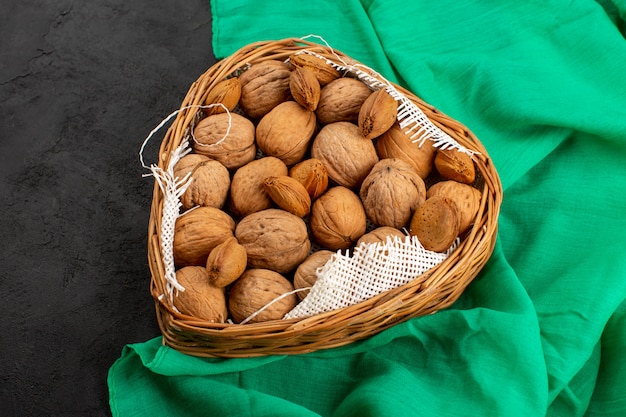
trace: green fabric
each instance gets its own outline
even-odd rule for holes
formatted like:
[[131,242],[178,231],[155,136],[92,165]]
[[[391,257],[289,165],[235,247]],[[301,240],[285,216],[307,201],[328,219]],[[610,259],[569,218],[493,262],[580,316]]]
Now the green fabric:
[[497,246],[487,266],[450,309],[401,324],[367,340],[344,347],[302,355],[228,360],[191,358],[161,345],[160,338],[126,346],[109,372],[110,405],[114,417],[144,416],[626,416],[626,215],[626,74],[626,1],[559,0],[434,2],[397,0],[285,1],[214,0],[212,4],[215,55],[222,58],[250,42],[317,34],[333,46],[396,81],[471,129],[487,148],[501,176],[504,192]]

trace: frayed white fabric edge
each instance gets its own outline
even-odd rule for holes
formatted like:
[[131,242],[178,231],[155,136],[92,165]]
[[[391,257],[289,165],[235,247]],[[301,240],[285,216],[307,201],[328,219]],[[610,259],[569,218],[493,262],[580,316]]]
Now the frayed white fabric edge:
[[[147,165],[144,160],[143,153],[149,141],[165,124],[182,111],[195,108],[199,110],[219,106],[225,109],[229,115],[229,127],[224,137],[218,143],[224,140],[230,130],[230,113],[223,104],[213,104],[211,105],[192,105],[183,107],[173,112],[164,119],[149,134],[143,142],[139,152],[139,157],[142,167],[151,171],[143,176],[153,176],[163,194],[163,205],[160,232],[161,248],[166,282],[166,289],[170,302],[173,306],[173,299],[174,291],[182,291],[186,289],[176,280],[176,271],[173,252],[173,245],[176,221],[179,216],[182,205],[180,199],[193,180],[190,172],[182,178],[174,177],[174,166],[185,156],[191,152],[189,136],[194,140],[191,127],[187,130],[186,135],[180,146],[171,152],[169,164],[164,170],[156,164]],[[158,299],[164,298],[163,293]]]

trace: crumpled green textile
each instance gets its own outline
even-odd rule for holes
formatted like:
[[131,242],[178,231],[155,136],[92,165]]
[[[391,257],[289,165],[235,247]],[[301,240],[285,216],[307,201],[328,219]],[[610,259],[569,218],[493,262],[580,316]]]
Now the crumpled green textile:
[[250,42],[318,34],[330,45],[381,72],[387,79],[400,83],[443,112],[467,125],[487,148],[501,176],[504,192],[496,250],[486,267],[451,309],[408,321],[364,341],[339,348],[300,355],[242,359],[202,359],[183,355],[162,345],[160,338],[126,346],[108,374],[112,416],[473,416],[626,416],[626,167],[626,2],[622,0],[442,1],[403,0],[283,1],[213,0],[212,5],[215,55],[222,58]]

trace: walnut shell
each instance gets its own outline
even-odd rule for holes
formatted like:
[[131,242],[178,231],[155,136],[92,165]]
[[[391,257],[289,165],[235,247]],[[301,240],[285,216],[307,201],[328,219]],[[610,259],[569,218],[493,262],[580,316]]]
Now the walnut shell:
[[280,159],[270,156],[266,156],[252,161],[241,167],[234,173],[231,183],[229,207],[232,212],[237,216],[242,217],[255,212],[272,207],[272,201],[264,187],[264,181],[266,177],[277,175],[288,175],[288,168]]
[[321,160],[314,158],[310,158],[302,161],[290,168],[289,175],[290,176],[298,181],[304,186],[312,200],[316,199],[328,189],[328,172]]
[[321,86],[323,86],[340,77],[341,75],[337,69],[323,59],[316,56],[304,53],[297,54],[290,55],[289,61],[294,68],[305,68],[311,71],[315,76]]
[[354,245],[357,240],[365,233],[367,224],[365,210],[357,194],[344,186],[336,186],[329,189],[313,203],[310,219],[311,232],[316,241],[322,246],[330,250],[346,249]]
[[291,271],[306,258],[311,247],[306,224],[301,218],[284,210],[272,208],[253,213],[243,218],[236,227],[235,234],[238,240],[246,249],[248,256],[248,265],[252,268],[259,268],[270,269],[280,273],[286,273]]
[[206,266],[209,281],[213,286],[221,288],[228,286],[242,275],[246,268],[247,264],[247,253],[244,246],[240,244],[234,236],[228,238],[223,242],[215,247],[209,254],[207,259]]
[[[313,285],[317,280],[317,270],[326,264],[335,252],[327,250],[319,250],[310,255],[299,265],[294,274],[293,283],[295,289],[301,289],[313,286]],[[296,293],[299,300],[304,299],[309,292],[309,290],[303,290]]]
[[427,198],[437,195],[444,196],[456,204],[460,220],[459,233],[465,232],[471,225],[475,219],[480,207],[482,196],[480,191],[470,185],[450,180],[438,182],[434,184],[428,189],[426,194]]
[[270,111],[279,104],[291,98],[289,83],[291,73],[291,69],[289,65],[279,60],[267,60],[252,65],[239,76],[241,87],[241,96],[239,104],[243,111],[249,116],[254,119],[259,119]]
[[311,149],[311,157],[321,160],[328,172],[328,177],[338,184],[350,188],[354,188],[360,185],[375,164],[379,161],[373,141],[363,138],[357,125],[347,122],[336,122],[323,127],[314,139]]
[[294,101],[287,101],[278,105],[265,115],[259,122],[256,129],[256,141],[257,145],[265,155],[274,156],[280,159],[287,165],[292,165],[302,160],[307,150],[316,128],[315,114],[311,111],[307,110]]
[[203,108],[203,112],[208,116],[213,114],[224,113],[226,110],[231,111],[237,106],[241,96],[241,85],[239,79],[236,77],[232,77],[218,82],[207,94],[204,104],[206,106],[211,106]]
[[222,208],[226,201],[230,186],[230,175],[228,170],[223,164],[216,160],[208,159],[196,165],[191,172],[192,181],[181,197],[180,200],[184,209],[189,209],[195,206],[209,206],[218,208]]
[[362,105],[372,92],[370,88],[361,81],[353,78],[346,77],[344,78],[339,78],[329,83],[321,89],[319,102],[316,111],[317,120],[322,124],[328,124],[343,121],[354,123],[356,124],[358,120],[358,115]]
[[397,237],[404,239],[406,236],[402,231],[393,227],[387,226],[380,226],[365,234],[356,242],[357,247],[363,243],[374,243],[378,242],[382,243],[386,243],[388,237],[392,238]]
[[203,118],[196,126],[193,133],[193,148],[196,153],[208,156],[220,162],[230,169],[235,169],[254,159],[256,155],[255,136],[255,128],[252,122],[245,117],[235,113],[220,113]]
[[290,88],[291,94],[295,101],[308,111],[315,111],[319,102],[320,97],[321,87],[319,82],[312,71],[306,68],[295,68],[292,72],[290,78]]
[[409,234],[416,236],[425,249],[437,252],[442,252],[450,248],[459,234],[459,217],[457,213],[456,206],[452,201],[445,197],[439,196],[434,196],[427,199],[415,212],[411,220]]
[[424,181],[417,173],[409,163],[397,158],[387,158],[377,162],[363,182],[360,191],[360,197],[363,203],[367,217],[375,226],[390,226],[398,229],[407,225],[413,213],[426,199],[426,189]]
[[474,182],[475,178],[475,169],[474,164],[470,156],[455,149],[446,149],[444,150],[438,150],[434,162],[434,166],[442,177],[449,180],[453,180],[461,183],[470,184]]
[[233,232],[235,228],[235,222],[227,213],[219,209],[212,207],[198,207],[186,212],[177,218],[175,225],[175,231],[173,243],[173,251],[175,264],[179,266],[200,265],[205,266],[207,258],[213,248],[224,241],[228,238],[233,236]]
[[225,293],[224,289],[215,287],[209,283],[206,269],[201,266],[186,266],[176,271],[176,280],[186,289],[183,291],[178,291],[174,297],[174,306],[183,314],[187,315],[210,322],[224,323],[228,316],[228,312]]
[[183,157],[178,161],[174,167],[174,178],[182,179],[184,176],[193,171],[194,168],[200,163],[212,160],[211,158],[205,155],[194,153],[189,153]]
[[392,127],[379,137],[376,142],[376,149],[380,158],[397,158],[402,159],[411,164],[423,180],[431,173],[437,148],[433,147],[431,141],[427,140],[421,145],[412,141],[405,129],[400,128],[399,124],[395,123]]
[[273,320],[279,320],[296,306],[297,298],[295,294],[283,295],[294,290],[293,285],[287,279],[277,272],[265,269],[249,269],[234,283],[229,292],[228,308],[235,323],[240,323],[249,317],[258,312],[254,317],[250,318],[249,323],[255,323]]

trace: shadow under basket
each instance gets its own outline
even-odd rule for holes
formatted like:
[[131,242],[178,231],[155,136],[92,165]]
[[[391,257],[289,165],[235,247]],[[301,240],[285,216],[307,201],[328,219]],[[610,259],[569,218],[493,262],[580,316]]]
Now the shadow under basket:
[[[181,314],[171,304],[167,292],[166,268],[162,253],[160,234],[165,196],[155,180],[148,232],[148,257],[151,274],[150,291],[155,301],[158,324],[163,335],[163,343],[185,354],[207,357],[246,357],[279,354],[299,354],[341,346],[372,336],[394,325],[415,317],[434,313],[454,303],[487,262],[492,253],[496,239],[498,218],[502,197],[501,182],[485,148],[467,127],[445,115],[399,85],[391,84],[420,109],[429,120],[463,147],[475,153],[474,161],[482,192],[481,206],[472,227],[463,235],[457,248],[441,263],[408,283],[351,306],[301,319],[287,319],[245,324],[213,323]],[[248,45],[211,67],[192,84],[173,123],[167,131],[160,146],[158,166],[164,170],[168,167],[173,152],[185,141],[191,126],[197,121],[199,106],[203,105],[209,91],[220,81],[252,64],[271,59],[284,61],[295,52],[307,50],[342,66],[344,62],[359,63],[342,53],[325,46],[301,39],[291,38],[277,41],[260,42]],[[383,80],[381,76],[365,67],[358,67],[374,78]]]

